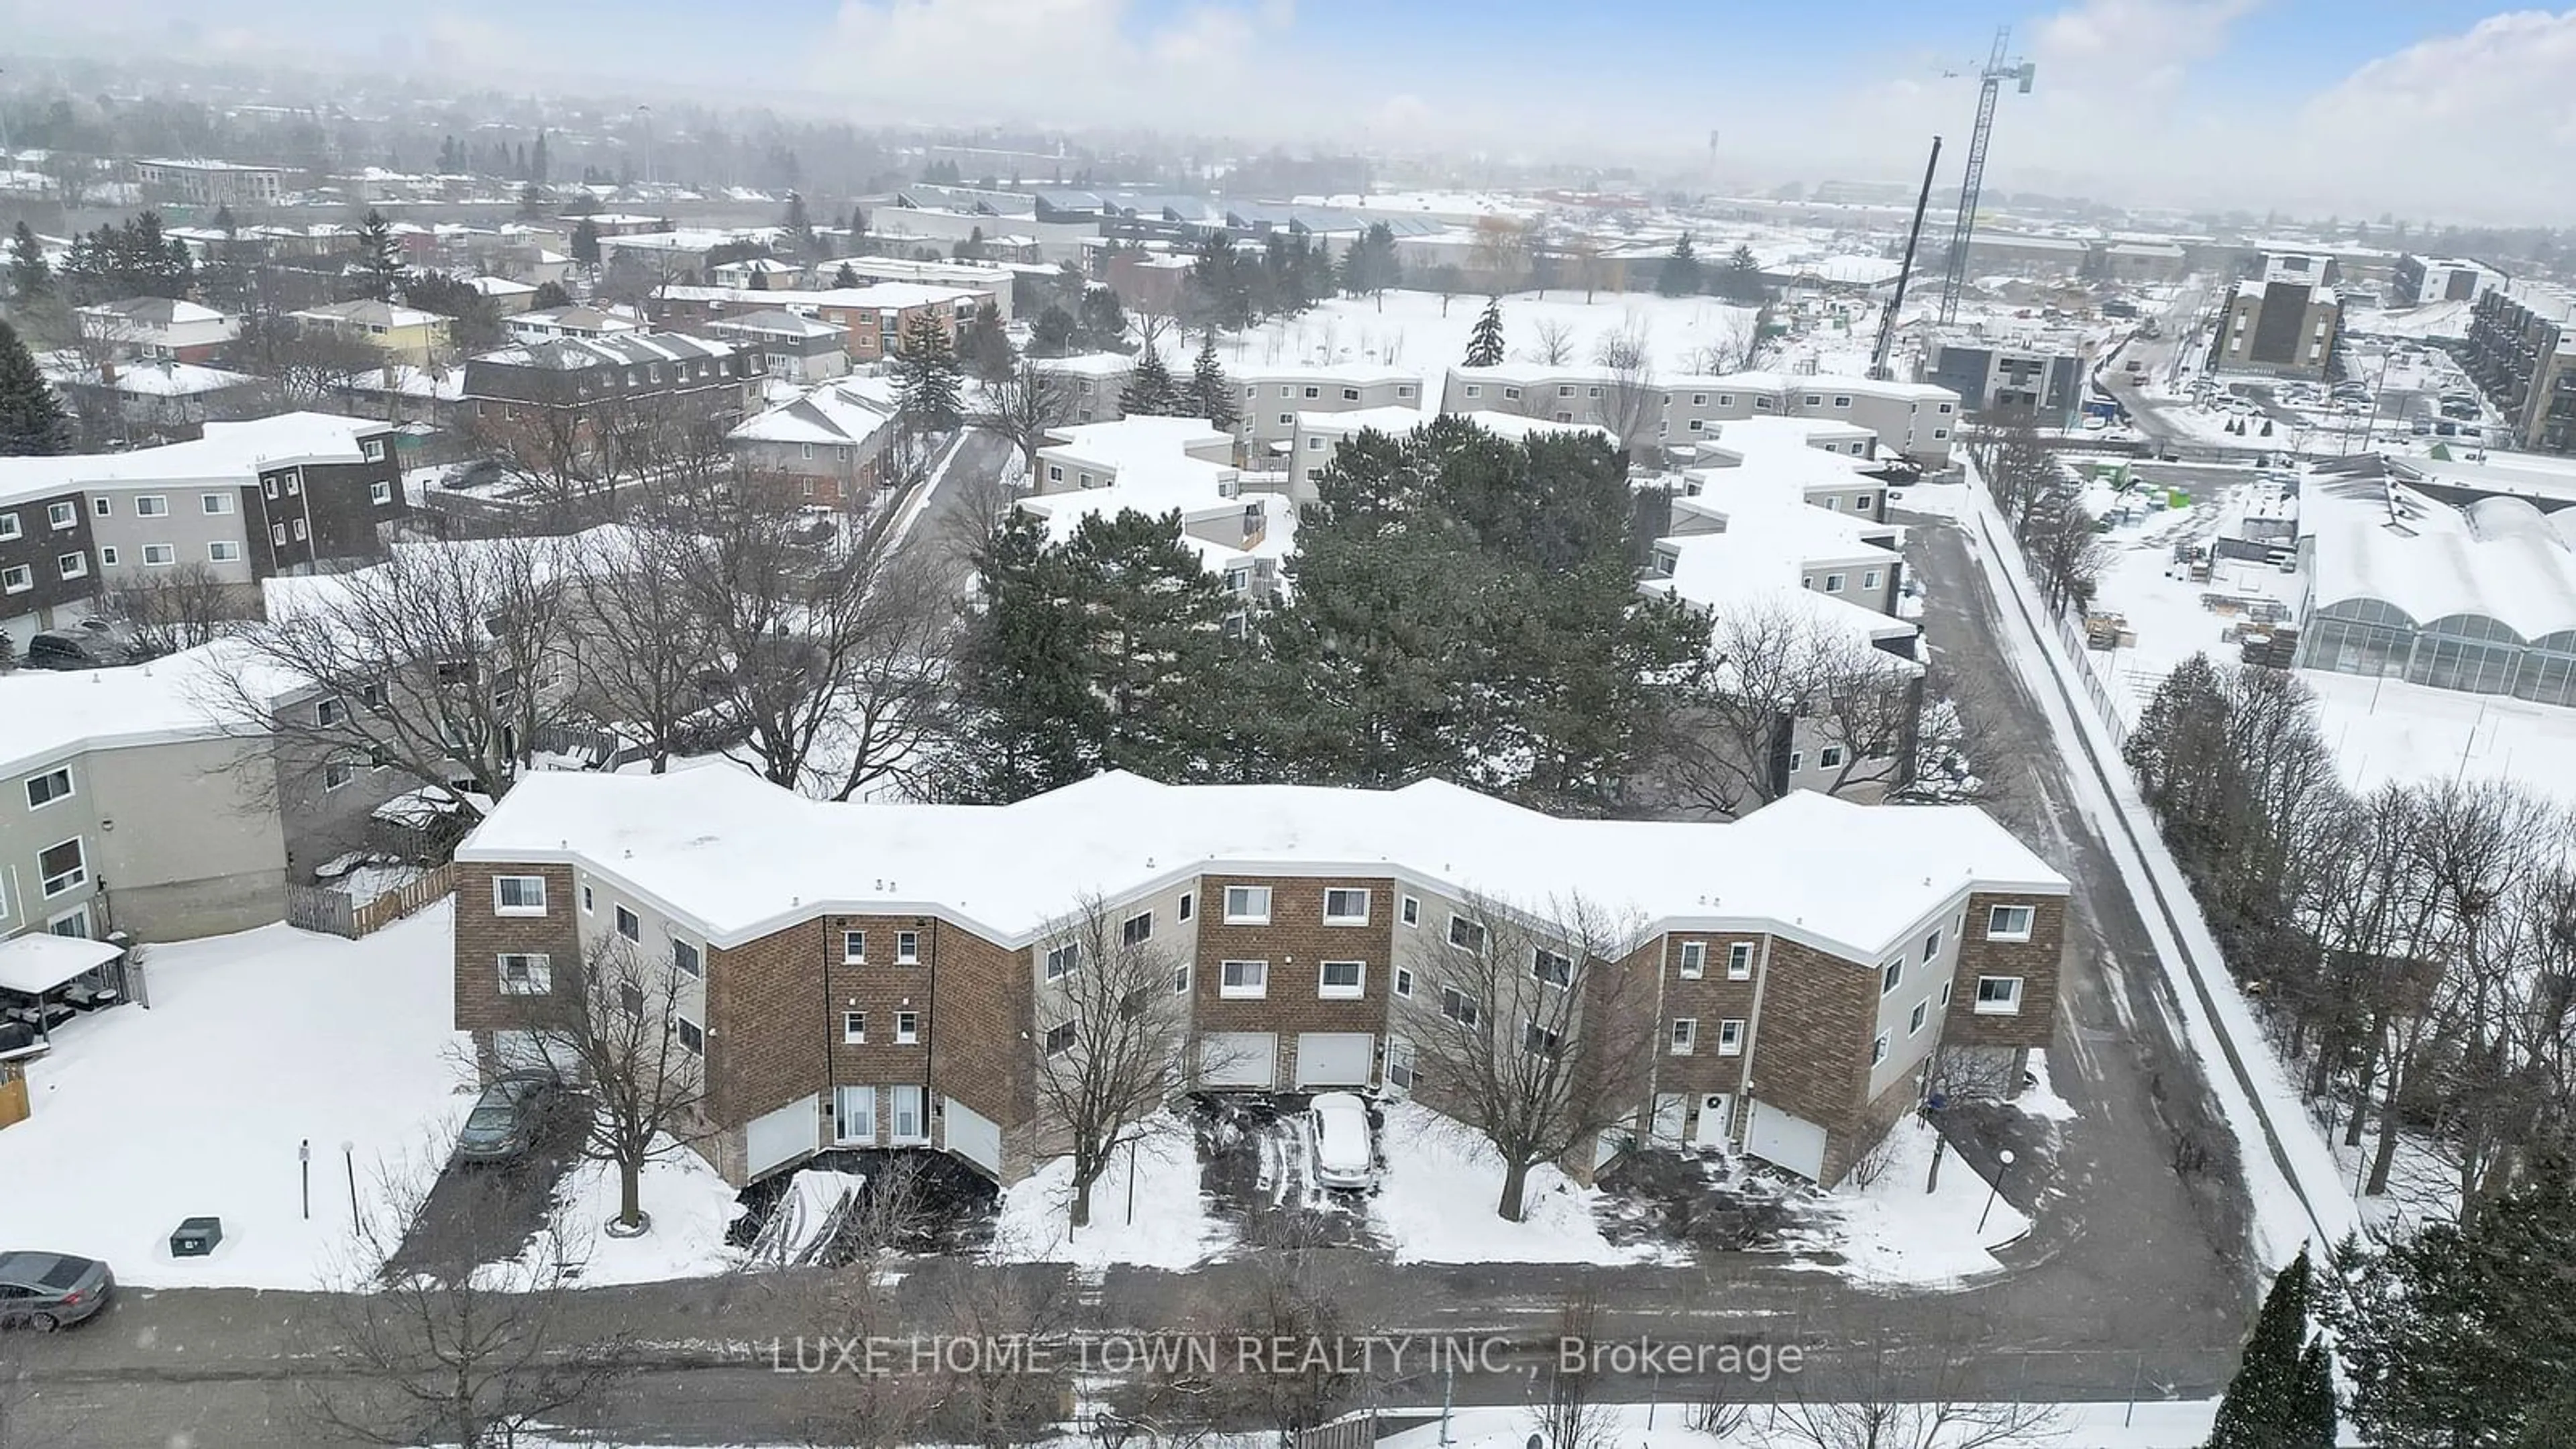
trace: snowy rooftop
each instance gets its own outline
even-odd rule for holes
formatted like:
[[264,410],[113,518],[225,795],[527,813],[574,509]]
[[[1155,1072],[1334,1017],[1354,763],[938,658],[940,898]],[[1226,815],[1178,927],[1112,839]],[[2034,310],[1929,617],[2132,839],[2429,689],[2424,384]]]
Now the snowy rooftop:
[[0,506],[95,485],[244,479],[266,467],[310,463],[351,463],[364,460],[361,440],[390,430],[385,422],[314,412],[294,412],[248,421],[207,423],[201,439],[122,453],[0,459]]
[[1233,372],[1233,380],[1242,384],[1279,383],[1331,383],[1348,386],[1364,386],[1397,383],[1419,384],[1423,379],[1418,371],[1390,365],[1361,361],[1336,363],[1290,363],[1240,367]]
[[[1303,431],[1351,436],[1366,430],[1373,430],[1393,436],[1403,436],[1433,420],[1436,414],[1412,407],[1386,406],[1336,411],[1299,411],[1296,426]],[[1479,425],[1488,425],[1503,415],[1479,413],[1472,416]],[[1503,429],[1493,428],[1499,434],[1506,435]]]
[[[212,738],[226,733],[220,709],[223,678],[253,666],[239,655],[239,646],[219,642],[140,665],[90,671],[23,670],[0,675],[0,774],[22,773],[37,764],[83,750]],[[290,684],[280,676],[265,691],[272,698],[289,692]]]
[[299,310],[289,314],[293,318],[389,327],[422,327],[445,323],[448,319],[439,314],[370,299],[358,299]]
[[845,379],[812,388],[793,400],[760,413],[742,423],[728,435],[731,439],[760,442],[841,445],[859,444],[890,424],[899,410],[892,386],[877,379]]
[[1096,379],[1122,377],[1134,369],[1135,359],[1126,353],[1099,352],[1052,358],[1031,358],[1031,365],[1040,372],[1090,377]]
[[260,379],[247,374],[193,364],[159,361],[142,361],[110,367],[111,377],[103,381],[98,369],[83,363],[69,353],[50,354],[43,364],[44,375],[58,385],[80,385],[104,387],[131,397],[191,397],[259,383]]
[[[1215,428],[1207,419],[1153,416],[1131,416],[1105,422],[1062,426],[1050,430],[1042,453],[1117,471],[1124,479],[1130,472],[1158,469],[1196,477],[1206,470],[1228,471],[1221,465],[1187,456],[1187,450],[1231,451],[1232,435]],[[1165,468],[1177,462],[1193,466]]]
[[2313,603],[2319,607],[2372,598],[2402,611],[2419,626],[2453,616],[2483,616],[2512,629],[2525,643],[2576,629],[2576,510],[2545,515],[2521,498],[2491,497],[2459,510],[2398,483],[2376,478],[2339,477],[2311,472],[2301,481],[2300,534],[2313,538]]
[[1868,807],[1803,791],[1732,824],[1555,819],[1436,780],[1388,791],[1289,786],[1166,786],[1124,773],[1105,774],[1008,807],[813,801],[736,770],[699,770],[652,777],[540,772],[520,782],[456,853],[460,861],[577,863],[704,928],[711,945],[728,948],[821,914],[939,914],[1006,943],[1027,943],[1090,893],[1121,896],[1204,871],[1359,874],[1380,872],[1534,905],[1577,893],[1611,911],[1635,911],[1653,928],[1763,926],[1863,957],[1879,954],[1971,887],[2062,895],[2066,881],[1975,807]]
[[[1085,518],[1131,510],[1155,517],[1178,511],[1184,523],[1182,542],[1200,555],[1203,566],[1213,573],[1248,559],[1284,559],[1293,552],[1298,510],[1285,494],[1251,491],[1221,495],[1212,486],[1160,473],[1133,482],[1122,471],[1118,483],[1108,487],[1024,496],[1017,506],[1046,521],[1051,542],[1067,541]],[[1242,540],[1233,536],[1243,517],[1253,509],[1261,514],[1257,537]],[[1230,542],[1215,543],[1188,530],[1213,524]]]

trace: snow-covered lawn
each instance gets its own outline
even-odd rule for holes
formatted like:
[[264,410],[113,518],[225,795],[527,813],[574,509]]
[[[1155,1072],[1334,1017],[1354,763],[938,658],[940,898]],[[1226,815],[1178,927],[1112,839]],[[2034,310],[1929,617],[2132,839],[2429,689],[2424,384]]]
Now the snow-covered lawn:
[[706,1276],[741,1267],[747,1255],[724,1241],[727,1228],[742,1212],[736,1193],[699,1155],[683,1148],[673,1147],[646,1165],[640,1175],[639,1200],[650,1221],[649,1231],[634,1238],[619,1238],[604,1231],[619,1206],[618,1172],[612,1163],[588,1158],[577,1160],[557,1186],[547,1229],[520,1260],[523,1265],[545,1265],[558,1250],[568,1275],[583,1285],[612,1285]]
[[1662,1256],[1653,1249],[1613,1245],[1604,1235],[1593,1211],[1600,1191],[1578,1185],[1553,1166],[1534,1167],[1526,1184],[1524,1221],[1510,1222],[1496,1214],[1505,1170],[1500,1159],[1481,1138],[1408,1100],[1387,1103],[1383,1131],[1386,1165],[1378,1192],[1369,1199],[1371,1222],[1397,1261],[1611,1263],[1650,1261]]
[[1209,1212],[1193,1135],[1186,1124],[1166,1112],[1154,1118],[1148,1136],[1132,1153],[1120,1151],[1092,1189],[1091,1222],[1077,1233],[1068,1227],[1072,1192],[1071,1158],[1054,1158],[1002,1193],[994,1239],[994,1256],[1005,1261],[1063,1262],[1094,1270],[1118,1263],[1181,1270],[1207,1260],[1228,1244],[1228,1234]]
[[[360,1205],[380,1209],[384,1180],[418,1181],[439,1167],[470,1101],[464,1038],[453,1030],[450,909],[444,903],[357,942],[276,925],[225,937],[151,946],[147,963],[150,1009],[128,1004],[72,1022],[30,1072],[32,1118],[0,1133],[0,1244],[102,1257],[130,1284],[312,1288],[353,1260],[350,1192],[341,1143],[353,1144]],[[166,1241],[183,1217],[220,1216],[224,1241],[206,1258],[171,1258]],[[311,1217],[301,1210],[298,1145],[313,1147]]]
[[[1220,342],[1220,357],[1229,369],[1324,362],[1373,363],[1419,372],[1426,378],[1425,403],[1436,406],[1447,367],[1460,363],[1485,299],[1472,294],[1453,298],[1443,317],[1441,297],[1428,291],[1389,291],[1381,312],[1373,299],[1332,299],[1299,316],[1266,322]],[[1572,363],[1589,366],[1602,338],[1641,329],[1658,375],[1672,376],[1701,370],[1701,349],[1713,345],[1740,350],[1753,325],[1754,311],[1706,297],[1668,298],[1652,293],[1601,292],[1587,305],[1581,292],[1555,289],[1542,298],[1526,292],[1501,299],[1507,356],[1529,361],[1544,326],[1567,328]]]
[[1834,1270],[1870,1281],[1921,1284],[1948,1282],[1999,1268],[1990,1251],[2025,1235],[2031,1222],[1954,1152],[1943,1151],[1937,1188],[1924,1191],[1939,1135],[1929,1124],[1909,1114],[1888,1136],[1883,1165],[1866,1185],[1854,1179],[1801,1205],[1816,1213],[1815,1224],[1790,1235],[1798,1247],[1837,1250],[1847,1262]]
[[[2217,1407],[2215,1399],[2137,1403],[2085,1403],[2060,1406],[2049,1429],[2002,1441],[2013,1449],[2199,1449],[2209,1438]],[[1649,1410],[1643,1405],[1607,1406],[1602,1412],[1606,1423],[1600,1441],[1624,1449],[1790,1449],[1812,1445],[1812,1439],[1792,1434],[1764,1408],[1754,1409],[1750,1424],[1723,1439],[1683,1427],[1685,1406],[1668,1401],[1657,1407],[1652,1430],[1646,1427]],[[1445,1429],[1437,1422],[1381,1439],[1379,1449],[1435,1449],[1444,1443],[1456,1449],[1523,1449],[1536,1426],[1528,1410],[1516,1408],[1477,1408],[1455,1411]],[[1944,1435],[1933,1449],[1951,1449],[1967,1440],[1965,1435]],[[1908,1436],[1902,1441],[1911,1449],[1918,1441]]]

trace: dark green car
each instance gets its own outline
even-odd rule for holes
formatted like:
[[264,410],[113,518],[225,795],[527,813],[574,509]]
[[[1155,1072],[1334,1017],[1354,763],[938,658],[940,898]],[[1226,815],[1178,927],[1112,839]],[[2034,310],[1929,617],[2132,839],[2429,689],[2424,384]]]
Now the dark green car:
[[545,1128],[559,1100],[558,1083],[544,1073],[522,1072],[499,1077],[486,1087],[465,1122],[456,1144],[455,1157],[461,1163],[497,1164],[517,1161],[528,1154]]

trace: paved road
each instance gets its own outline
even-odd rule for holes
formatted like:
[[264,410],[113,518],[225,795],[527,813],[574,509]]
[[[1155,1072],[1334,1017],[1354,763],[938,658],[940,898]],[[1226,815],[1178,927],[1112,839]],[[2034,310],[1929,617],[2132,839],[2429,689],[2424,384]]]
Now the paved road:
[[[2054,1146],[2025,1124],[1991,1121],[1961,1146],[1972,1167],[1991,1174],[1995,1149],[2011,1142],[2022,1160],[2005,1182],[2009,1196],[2043,1199],[2033,1235],[2004,1252],[2008,1270],[1952,1291],[1865,1288],[1779,1255],[1727,1254],[1685,1267],[1391,1264],[1374,1251],[1324,1250],[1310,1257],[1351,1331],[1387,1334],[1502,1334],[1528,1349],[1551,1338],[1565,1296],[1580,1286],[1601,1296],[1611,1333],[1706,1343],[1742,1334],[1815,1345],[1806,1384],[1823,1393],[1874,1372],[1856,1346],[1970,1345],[1976,1354],[1953,1393],[2119,1399],[2133,1391],[2207,1395],[2222,1387],[2249,1309],[2254,1270],[2244,1251],[2248,1208],[2225,1130],[2178,1033],[2162,974],[2121,877],[2071,798],[2063,762],[2041,714],[1994,648],[1996,609],[1954,526],[1912,518],[1911,561],[1928,587],[1928,641],[1986,726],[1978,765],[2001,788],[1993,807],[2076,883],[2073,943],[2052,1065],[2055,1086],[2082,1114]],[[309,1294],[176,1290],[132,1293],[92,1326],[19,1345],[29,1381],[23,1413],[39,1445],[330,1446],[301,1410],[326,1374],[332,1300]],[[603,1417],[629,1441],[696,1443],[803,1438],[847,1390],[827,1377],[772,1373],[763,1358],[771,1341],[846,1330],[815,1304],[834,1276],[800,1272],[580,1292],[568,1311],[597,1333],[624,1332],[656,1344],[654,1368],[621,1388]],[[1173,1331],[1258,1301],[1260,1268],[1238,1261],[1183,1275],[1131,1268],[1076,1282],[1061,1271],[926,1260],[910,1265],[893,1290],[902,1331],[930,1333],[954,1322],[953,1294],[1003,1278],[1092,1331]],[[1459,1402],[1519,1402],[1526,1381],[1505,1374],[1460,1377]],[[1436,1404],[1440,1386],[1421,1380],[1385,1387],[1381,1403]],[[953,469],[929,507],[957,509],[968,491]]]

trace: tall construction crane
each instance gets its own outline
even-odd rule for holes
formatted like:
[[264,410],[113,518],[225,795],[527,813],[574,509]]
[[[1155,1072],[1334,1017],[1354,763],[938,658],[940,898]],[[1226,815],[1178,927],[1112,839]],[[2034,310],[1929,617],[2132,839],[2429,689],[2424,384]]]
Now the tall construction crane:
[[1919,244],[1942,143],[1941,136],[1932,137],[1929,157],[1891,299],[1881,318],[1868,376],[1878,380],[1888,380],[1890,354]]
[[2006,80],[2015,80],[2017,93],[2028,94],[2032,88],[2035,66],[2027,60],[2015,61],[2006,59],[2011,27],[2002,27],[1997,31],[1989,59],[1981,73],[1980,104],[1962,179],[1960,199],[1940,302],[1939,321],[1945,325],[1955,321],[1959,297],[1965,279],[1984,166],[2001,83]]

